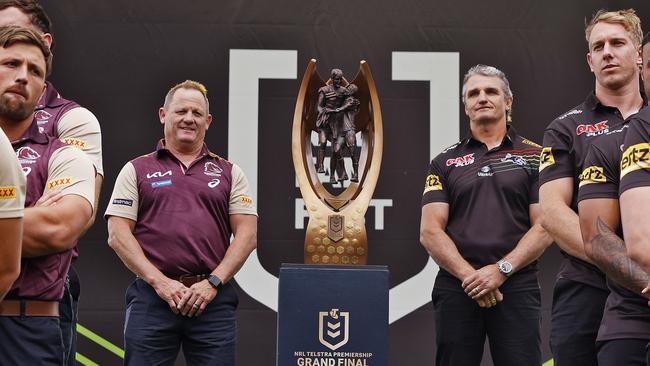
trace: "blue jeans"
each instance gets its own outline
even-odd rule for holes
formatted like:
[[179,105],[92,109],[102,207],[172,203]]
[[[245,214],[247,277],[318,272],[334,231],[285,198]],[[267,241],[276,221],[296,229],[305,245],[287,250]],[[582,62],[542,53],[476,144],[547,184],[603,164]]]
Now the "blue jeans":
[[235,312],[238,301],[237,295],[233,287],[228,284],[224,285],[215,298],[199,317],[189,317],[174,314],[167,303],[159,297],[153,288],[141,279],[137,279],[128,287],[126,295],[126,316],[124,329],[125,349],[125,365],[173,365],[181,347],[188,365],[208,365],[235,366],[236,323]]

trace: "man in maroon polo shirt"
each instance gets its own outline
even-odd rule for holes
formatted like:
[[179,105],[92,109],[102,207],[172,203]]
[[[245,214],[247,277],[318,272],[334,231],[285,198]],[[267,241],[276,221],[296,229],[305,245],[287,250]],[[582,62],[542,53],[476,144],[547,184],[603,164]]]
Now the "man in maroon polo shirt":
[[585,28],[585,37],[588,44],[587,63],[595,78],[595,88],[582,103],[555,119],[545,130],[540,168],[540,202],[545,218],[543,225],[561,249],[565,257],[557,277],[553,297],[550,344],[556,366],[597,365],[596,340],[609,290],[604,275],[586,254],[581,234],[577,208],[578,186],[588,146],[612,131],[621,128],[626,118],[638,112],[643,103],[639,86],[638,48],[642,38],[641,23],[633,9],[607,12],[601,10],[594,15]]
[[496,365],[538,366],[541,362],[540,334],[541,298],[537,275],[537,260],[551,240],[541,227],[537,194],[537,186],[540,146],[520,136],[506,122],[506,116],[512,105],[513,98],[507,78],[503,72],[491,66],[477,65],[469,70],[464,78],[463,100],[470,124],[470,136],[446,149],[432,160],[423,195],[420,238],[423,246],[440,267],[432,294],[436,331],[436,365],[480,365],[486,336],[489,341],[492,357]]
[[21,272],[0,307],[0,358],[3,364],[48,365],[60,365],[64,363],[64,350],[59,322],[59,303],[64,291],[64,282],[72,257],[72,249],[93,212],[95,168],[82,152],[40,132],[34,114],[37,102],[45,87],[45,77],[50,72],[51,56],[49,48],[38,33],[26,28],[14,27],[1,27],[0,35],[0,126],[11,142],[26,177],[26,193],[23,234]]
[[[101,148],[101,132],[99,122],[92,112],[74,102],[63,98],[51,83],[46,80],[46,88],[42,95],[36,108],[35,115],[40,131],[57,138],[65,143],[79,148],[84,151],[96,167],[95,187],[95,208],[98,204],[100,190],[103,179],[103,172]],[[42,7],[34,0],[0,0],[0,26],[11,25],[17,25],[29,28],[41,34],[47,44],[51,47],[53,42],[50,19]],[[76,327],[78,303],[80,295],[80,281],[74,266],[78,254],[76,246],[73,251],[73,264],[70,268],[60,308],[60,323],[66,349],[66,365],[76,365],[75,355],[76,351]],[[87,230],[95,222],[96,209],[86,226]]]
[[235,315],[237,296],[229,281],[239,269],[256,245],[257,215],[244,174],[238,166],[210,152],[204,143],[205,133],[212,121],[205,87],[198,82],[186,81],[171,88],[159,112],[160,120],[164,127],[164,139],[159,141],[156,151],[128,162],[119,174],[105,215],[108,219],[109,243],[129,269],[139,277],[128,289],[125,328],[125,361],[127,365],[173,365],[181,345],[188,364],[201,365],[234,365],[236,332]]

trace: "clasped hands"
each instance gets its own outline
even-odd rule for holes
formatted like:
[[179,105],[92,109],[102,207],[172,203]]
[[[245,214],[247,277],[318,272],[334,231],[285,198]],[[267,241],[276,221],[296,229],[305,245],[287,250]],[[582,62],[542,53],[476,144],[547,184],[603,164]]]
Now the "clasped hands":
[[499,270],[496,264],[490,264],[476,270],[471,274],[463,279],[462,283],[462,287],[467,295],[473,299],[476,300],[480,307],[489,308],[497,305],[497,303],[503,301],[503,295],[498,288],[505,282],[506,278]]
[[200,281],[188,287],[178,281],[167,278],[166,280],[162,281],[160,285],[154,287],[158,295],[167,302],[174,314],[180,314],[187,317],[200,316],[203,312],[208,304],[217,296],[217,290],[206,280]]

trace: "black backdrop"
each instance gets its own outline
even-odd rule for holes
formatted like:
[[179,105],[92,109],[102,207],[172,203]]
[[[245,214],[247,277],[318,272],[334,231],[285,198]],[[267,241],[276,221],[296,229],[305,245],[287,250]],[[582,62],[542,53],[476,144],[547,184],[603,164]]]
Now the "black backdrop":
[[[82,241],[77,267],[83,283],[79,322],[98,336],[80,336],[79,352],[95,363],[113,365],[122,362],[99,337],[121,348],[125,290],[133,277],[106,244],[106,222],[101,218],[118,172],[127,160],[152,150],[163,133],[156,114],[168,87],[189,77],[207,84],[214,121],[206,140],[212,150],[225,157],[237,146],[258,149],[252,158],[257,163],[257,201],[260,215],[258,257],[263,270],[277,276],[280,262],[301,262],[304,232],[295,225],[296,199],[300,198],[291,161],[291,126],[296,94],[308,59],[317,58],[322,76],[332,67],[341,67],[349,78],[355,74],[360,59],[368,59],[378,88],[384,117],[385,139],[382,173],[374,197],[393,200],[384,210],[384,230],[378,229],[373,208],[367,213],[370,264],[388,264],[393,288],[423,270],[428,258],[418,241],[420,194],[429,159],[445,146],[430,146],[429,129],[432,124],[443,134],[466,134],[467,122],[457,97],[450,108],[461,117],[447,118],[430,109],[430,94],[439,92],[429,82],[400,80],[394,76],[395,52],[455,53],[459,61],[446,90],[455,93],[466,70],[477,63],[493,64],[507,73],[515,95],[514,122],[520,134],[539,142],[547,122],[580,102],[593,86],[593,80],[585,61],[584,20],[599,8],[635,7],[642,20],[650,21],[649,1],[618,1],[542,2],[533,0],[476,2],[440,1],[221,1],[117,0],[109,1],[42,1],[54,22],[55,66],[51,79],[62,94],[91,109],[99,118],[103,132],[105,180],[97,222]],[[291,77],[260,79],[258,113],[258,135],[229,142],[228,135],[240,122],[232,110],[239,79],[233,81],[233,50],[294,50]],[[240,293],[238,365],[271,365],[275,364],[276,313],[243,289]],[[391,365],[433,365],[434,328],[431,304],[421,303],[390,324],[390,355]],[[548,344],[549,313],[552,285],[560,257],[555,247],[542,256],[540,280],[543,291],[543,359],[550,359]],[[262,69],[268,67],[264,59],[253,59]],[[430,64],[433,73],[439,64]]]

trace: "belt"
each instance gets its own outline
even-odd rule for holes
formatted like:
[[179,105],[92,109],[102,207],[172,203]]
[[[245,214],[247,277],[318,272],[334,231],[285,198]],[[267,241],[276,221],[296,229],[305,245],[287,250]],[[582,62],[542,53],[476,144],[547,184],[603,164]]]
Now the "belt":
[[23,300],[5,300],[0,303],[0,316],[46,316],[59,317],[59,305],[58,301]]
[[188,275],[172,276],[168,276],[173,280],[175,280],[180,282],[186,286],[191,286],[203,280],[208,279],[209,275],[210,274],[200,274],[198,275]]

